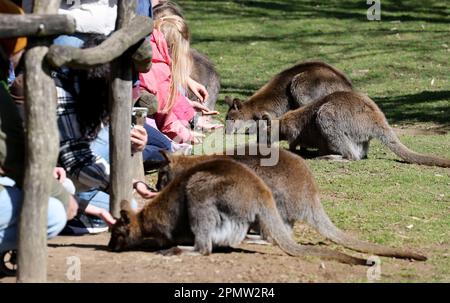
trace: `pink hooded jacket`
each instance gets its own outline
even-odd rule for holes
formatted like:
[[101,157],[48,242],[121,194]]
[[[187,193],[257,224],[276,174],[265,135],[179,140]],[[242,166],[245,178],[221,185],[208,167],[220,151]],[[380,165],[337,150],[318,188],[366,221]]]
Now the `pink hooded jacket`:
[[156,96],[158,101],[158,111],[154,117],[157,125],[160,130],[170,138],[180,143],[191,141],[191,133],[189,130],[189,122],[194,117],[195,111],[188,101],[186,97],[178,93],[172,111],[168,113],[163,113],[163,110],[168,100],[171,80],[171,59],[169,55],[168,46],[163,34],[155,28],[150,36],[150,41],[152,48],[152,66],[149,72],[140,74],[140,85],[141,89],[145,89]]

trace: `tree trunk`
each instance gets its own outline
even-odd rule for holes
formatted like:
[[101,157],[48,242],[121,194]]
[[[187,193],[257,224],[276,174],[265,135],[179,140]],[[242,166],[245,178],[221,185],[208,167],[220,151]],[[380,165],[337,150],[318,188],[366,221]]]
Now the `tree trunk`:
[[[120,209],[120,201],[125,200],[130,201],[132,197],[131,148],[130,138],[131,118],[132,78],[130,54],[126,53],[114,61],[112,65],[112,88],[110,135],[110,160],[111,164],[110,199],[110,209],[113,216],[119,217]],[[136,0],[118,0],[118,14],[116,26],[117,30],[127,25],[134,16],[136,5]]]
[[0,37],[5,38],[26,36],[31,37],[35,37],[53,35],[65,33],[69,34],[75,32],[75,21],[71,16],[65,15],[26,15],[4,14],[0,14]]
[[[142,152],[137,152],[133,154],[132,159],[131,172],[132,170],[132,178],[136,180],[143,181],[145,181],[145,175],[143,163],[143,157]],[[145,120],[147,116],[147,110],[143,111],[138,109],[134,110],[133,111],[133,124],[137,125],[144,126]]]
[[[148,17],[140,16],[136,16],[125,26],[114,32],[102,43],[95,47],[84,49],[74,47],[59,45],[52,45],[47,56],[47,60],[55,67],[60,67],[65,66],[75,68],[89,68],[93,66],[108,63],[122,55],[128,49],[138,44],[144,38],[150,34],[152,30],[152,21]],[[149,59],[151,52],[151,48],[150,43],[146,43],[140,47],[134,47],[136,54],[134,55],[137,59],[135,61],[144,72],[148,68],[151,63]],[[140,57],[148,56],[144,58]]]
[[[47,270],[47,211],[53,167],[56,163],[58,151],[58,134],[56,120],[56,89],[53,81],[49,75],[44,58],[48,50],[48,40],[30,40],[30,46],[25,55],[25,70],[26,122],[26,166],[23,186],[24,194],[19,223],[18,254],[18,282],[46,282]],[[53,0],[41,1],[35,0],[34,13],[39,14],[47,14],[56,13],[61,1]]]

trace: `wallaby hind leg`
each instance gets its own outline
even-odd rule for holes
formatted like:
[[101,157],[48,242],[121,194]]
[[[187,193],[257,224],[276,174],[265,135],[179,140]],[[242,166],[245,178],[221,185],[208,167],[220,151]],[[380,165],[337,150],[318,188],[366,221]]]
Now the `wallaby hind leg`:
[[316,159],[321,160],[326,160],[340,162],[349,162],[349,160],[345,159],[344,158],[342,155],[330,154],[329,155],[325,155],[317,157]]
[[212,253],[212,249],[213,247],[211,238],[206,234],[202,235],[196,235],[194,250],[203,255],[209,255]]
[[297,142],[294,141],[294,142],[289,143],[289,151],[294,152],[296,151],[297,146]]
[[[360,160],[363,149],[362,145],[354,142],[349,138],[347,134],[344,133],[339,130],[328,130],[322,134],[326,137],[328,145],[328,150],[331,155],[341,155],[344,159],[353,160]],[[332,159],[335,160],[339,160],[337,157],[333,156]]]
[[187,199],[189,200],[188,205],[190,205],[188,211],[190,227],[195,238],[194,245],[194,250],[203,255],[207,255],[211,254],[213,246],[212,240],[214,232],[220,224],[220,216],[212,198],[204,201],[194,201],[200,197],[192,196]]
[[266,245],[271,245],[271,243],[266,240],[260,235],[251,234],[247,234],[243,242],[246,244]]
[[296,140],[289,142],[289,151],[293,152],[294,154],[296,151],[297,147],[299,144],[300,143],[298,139],[294,139]]
[[210,217],[205,217],[201,214],[196,214],[199,216],[194,220],[193,225],[191,222],[191,228],[194,235],[195,235],[194,250],[198,252],[203,255],[208,255],[212,253],[213,246],[211,233],[214,229],[216,225],[213,221],[215,220]]
[[361,159],[366,159],[368,155],[369,145],[370,145],[370,141],[366,141],[362,143],[362,150]]

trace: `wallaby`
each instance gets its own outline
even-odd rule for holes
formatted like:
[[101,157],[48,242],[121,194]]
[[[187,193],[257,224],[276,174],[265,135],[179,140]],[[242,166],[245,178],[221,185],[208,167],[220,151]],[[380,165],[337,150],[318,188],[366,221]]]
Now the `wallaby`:
[[[214,110],[220,89],[220,77],[213,63],[206,55],[195,49],[191,48],[190,53],[193,62],[190,77],[205,86],[206,90],[208,91],[209,97],[204,104],[211,110]],[[182,10],[177,4],[171,1],[160,1],[153,9],[153,16],[154,20],[170,15],[176,15],[182,18],[184,18]],[[191,100],[197,101],[198,99],[192,91],[188,90],[188,98]]]
[[[268,127],[267,132],[278,133],[280,140],[288,140],[291,149],[295,149],[296,144],[309,148],[318,148],[319,155],[334,159],[344,158],[350,160],[359,160],[367,157],[369,147],[369,143],[372,138],[377,138],[398,156],[408,163],[418,164],[431,166],[450,167],[450,160],[430,155],[425,155],[414,152],[401,143],[394,131],[389,125],[383,113],[369,97],[356,92],[336,92],[296,110],[287,113],[278,119],[278,123],[270,123],[272,127]],[[270,114],[264,114],[264,119],[270,122]],[[277,131],[274,127],[279,127]]]
[[[191,74],[191,78],[200,83],[204,85],[209,95],[208,99],[205,101],[205,105],[211,110],[215,110],[215,105],[217,101],[220,89],[220,77],[214,65],[210,59],[204,54],[195,49],[191,48],[190,51],[192,57],[193,63]],[[198,99],[194,93],[189,90],[188,93],[188,98],[191,100],[198,101]]]
[[[263,113],[267,113],[274,117],[278,117],[289,111],[297,108],[336,91],[349,91],[353,90],[351,81],[345,74],[329,64],[319,61],[308,61],[298,64],[281,72],[274,77],[266,84],[257,91],[245,102],[236,98],[232,100],[230,97],[225,97],[225,102],[230,106],[225,120],[238,121],[260,120]],[[236,129],[239,129],[239,125],[230,125],[227,128],[227,132],[231,132]]]
[[174,179],[181,175],[187,170],[200,163],[217,159],[232,159],[250,168],[257,176],[261,178],[272,191],[279,213],[287,229],[291,231],[296,221],[303,221],[315,228],[321,235],[336,243],[356,251],[385,256],[425,261],[426,257],[410,251],[387,247],[359,240],[345,233],[333,224],[327,215],[320,201],[319,191],[314,176],[304,160],[299,156],[280,148],[277,165],[271,166],[261,166],[260,162],[263,157],[261,154],[240,156],[235,152],[231,156],[220,155],[183,156],[162,152],[166,160],[160,163],[157,185],[159,191]]
[[156,239],[160,247],[165,247],[188,243],[194,244],[194,251],[207,255],[212,252],[213,247],[232,247],[241,243],[245,237],[251,224],[257,222],[261,229],[262,233],[272,240],[287,254],[293,256],[303,256],[310,255],[339,261],[344,263],[366,265],[366,260],[323,248],[317,247],[303,246],[296,243],[286,229],[279,214],[270,190],[264,182],[249,169],[237,162],[227,159],[218,159],[201,163],[186,170],[165,187],[163,191],[150,202],[146,204],[140,212],[135,213],[129,209],[129,203],[125,202],[125,207],[120,211],[121,216],[112,228],[111,238],[108,245],[111,250],[118,251],[129,249],[141,243],[145,237]]

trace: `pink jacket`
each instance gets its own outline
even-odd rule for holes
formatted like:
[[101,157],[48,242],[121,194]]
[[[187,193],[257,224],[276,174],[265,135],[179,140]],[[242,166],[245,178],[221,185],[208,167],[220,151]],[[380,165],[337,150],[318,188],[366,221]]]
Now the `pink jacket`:
[[158,101],[158,111],[154,117],[157,125],[160,130],[170,138],[175,140],[180,143],[191,141],[191,135],[189,129],[189,121],[194,117],[195,111],[189,103],[187,98],[179,93],[176,98],[175,103],[171,112],[167,113],[162,112],[167,102],[169,95],[171,76],[171,60],[168,49],[167,43],[162,33],[155,28],[150,36],[150,41],[152,48],[152,66],[149,72],[140,74],[140,85],[141,89],[145,89],[156,96]]

